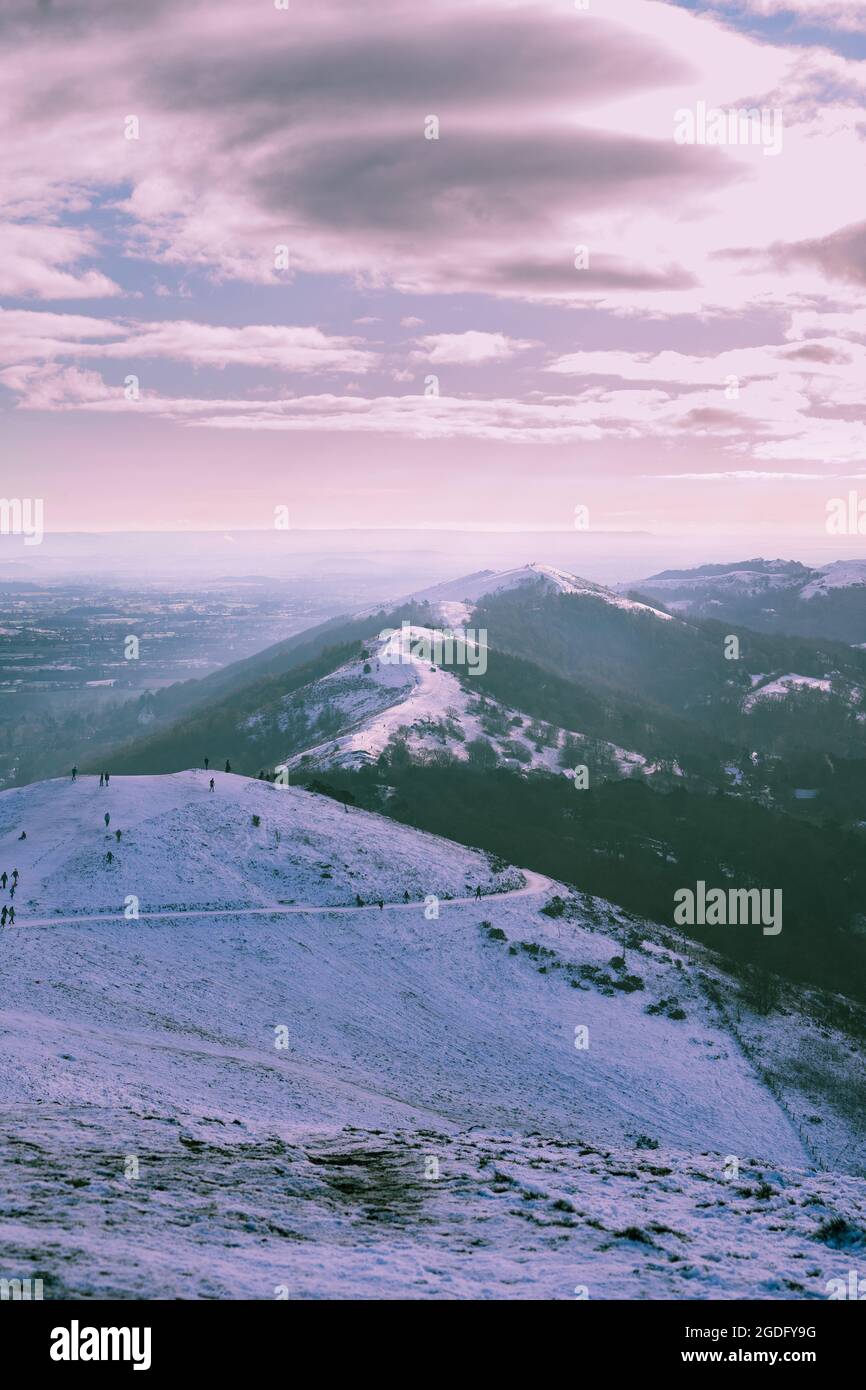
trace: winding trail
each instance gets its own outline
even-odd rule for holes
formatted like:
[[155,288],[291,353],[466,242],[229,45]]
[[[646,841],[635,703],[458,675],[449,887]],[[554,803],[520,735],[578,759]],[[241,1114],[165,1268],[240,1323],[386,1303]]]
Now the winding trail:
[[[381,911],[378,901],[362,905],[328,905],[280,904],[243,908],[222,908],[218,909],[190,908],[139,912],[135,918],[129,918],[122,912],[28,919],[18,920],[7,929],[14,931],[24,928],[41,928],[99,922],[124,921],[141,921],[187,917],[222,918],[286,915],[327,915]],[[554,882],[545,875],[523,868],[522,873],[526,881],[522,887],[497,893],[482,893],[480,900],[473,894],[465,897],[439,898],[439,908],[455,905],[479,904],[494,899],[499,902],[540,895],[555,891]],[[383,907],[390,910],[413,911],[424,910],[425,900],[414,900],[409,902],[386,902]]]

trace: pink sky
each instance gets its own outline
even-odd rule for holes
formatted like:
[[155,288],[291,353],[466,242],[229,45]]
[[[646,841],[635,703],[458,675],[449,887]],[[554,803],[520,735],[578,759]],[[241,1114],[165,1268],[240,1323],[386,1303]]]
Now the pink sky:
[[[565,0],[294,2],[289,10],[222,0],[126,7],[81,1],[0,11],[6,71],[0,104],[6,137],[0,150],[0,400],[5,441],[5,495],[44,497],[47,529],[267,526],[280,505],[300,527],[458,525],[567,528],[578,504],[588,506],[592,527],[790,536],[823,534],[826,501],[861,485],[866,312],[858,303],[866,277],[864,65],[834,42],[795,42],[781,29],[759,39],[724,22],[734,7],[718,0],[716,18],[653,0],[606,0],[581,11]],[[760,109],[777,122],[778,145],[680,143],[676,124],[700,108]],[[861,1],[796,2],[799,22],[845,36],[861,22]],[[746,0],[736,12],[775,24],[776,0]]]

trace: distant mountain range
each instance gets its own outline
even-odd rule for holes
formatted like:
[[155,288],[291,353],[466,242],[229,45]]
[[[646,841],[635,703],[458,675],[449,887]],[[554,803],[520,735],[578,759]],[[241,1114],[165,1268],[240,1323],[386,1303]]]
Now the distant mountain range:
[[[415,753],[440,754],[532,770],[561,771],[584,761],[589,742],[593,759],[614,775],[656,770],[661,759],[694,770],[731,759],[744,744],[774,752],[798,738],[823,750],[866,755],[866,652],[841,642],[816,641],[740,626],[736,659],[730,659],[725,642],[737,620],[726,608],[752,603],[760,592],[796,592],[796,604],[812,611],[846,593],[866,611],[866,587],[833,585],[833,575],[779,562],[727,570],[712,565],[686,576],[669,573],[645,584],[646,601],[538,563],[502,572],[482,571],[417,592],[389,605],[333,619],[209,676],[148,695],[116,712],[107,755],[119,771],[177,771],[208,758],[255,774],[281,765],[358,766],[377,759],[395,739]],[[455,634],[446,653],[437,652],[436,637]],[[813,716],[815,699],[828,706],[819,722]],[[467,656],[481,640],[484,662]]]
[[713,564],[685,570],[665,570],[633,586],[679,615],[740,622],[756,630],[831,638],[853,644],[866,643],[866,560],[841,560],[814,570],[794,561],[756,559],[727,565]]

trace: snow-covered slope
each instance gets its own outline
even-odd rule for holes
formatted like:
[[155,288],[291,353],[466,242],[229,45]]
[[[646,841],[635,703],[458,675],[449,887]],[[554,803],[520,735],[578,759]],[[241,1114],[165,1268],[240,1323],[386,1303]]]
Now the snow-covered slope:
[[[358,847],[347,844],[347,810],[336,802],[298,790],[215,772],[215,792],[208,792],[209,776],[198,770],[161,777],[115,777],[104,790],[93,777],[45,782],[0,793],[0,847],[7,871],[20,870],[15,906],[20,920],[57,914],[67,917],[86,912],[121,911],[126,894],[136,894],[142,909],[266,907],[296,903],[349,904],[356,896],[395,899],[407,890],[415,900],[427,893],[456,896],[482,883],[486,889],[495,884],[484,855],[463,849],[456,857],[452,843],[430,836],[420,843],[417,833],[376,816],[363,817],[364,834]],[[17,838],[23,828],[28,838],[22,843]]]
[[721,567],[702,567],[696,570],[671,571],[652,576],[641,582],[641,587],[654,594],[676,593],[723,597],[758,597],[770,591],[796,587],[809,577],[812,572],[795,563],[781,560],[771,561],[758,560],[745,566],[738,563],[729,569]]
[[[796,1296],[795,1285],[820,1295],[841,1259],[817,1238],[825,1211],[856,1228],[866,1212],[862,1183],[829,1182],[809,1176],[810,1151],[724,1023],[686,959],[656,943],[655,932],[595,900],[578,900],[559,917],[540,911],[563,888],[532,874],[494,873],[482,854],[301,791],[217,774],[213,793],[203,772],[165,777],[51,782],[0,794],[0,857],[19,872],[15,927],[0,933],[0,1069],[2,1240],[9,1271],[46,1277],[48,1297],[70,1292],[161,1297],[274,1297],[279,1285],[293,1295],[572,1296],[575,1283],[620,1296]],[[738,1184],[724,1178],[727,1154],[743,1163]],[[123,917],[133,896],[142,915]],[[754,1195],[762,1179],[773,1196]]]
[[822,568],[817,576],[801,589],[800,597],[806,601],[828,593],[833,590],[866,587],[866,560],[845,560],[835,562]]
[[760,630],[769,629],[830,636],[852,641],[866,631],[866,560],[856,558],[836,561],[819,568],[809,568],[795,561],[757,559],[725,566],[710,565],[691,570],[665,571],[639,582],[639,589],[652,597],[657,597],[676,612],[693,616],[730,617],[753,622]]
[[[330,738],[313,737],[305,749],[286,760],[289,768],[357,767],[376,760],[395,738],[402,739],[413,754],[447,751],[463,761],[473,740],[488,738],[500,764],[531,770],[562,771],[559,755],[567,737],[583,742],[582,733],[540,724],[524,714],[473,691],[471,674],[464,685],[454,672],[423,657],[438,634],[432,629],[412,625],[367,644],[367,656],[345,663],[334,672],[285,698],[283,711],[270,716],[285,727],[301,714],[313,731],[322,723],[339,725]],[[623,770],[647,766],[641,754],[606,744],[612,760]],[[505,733],[492,737],[485,731],[485,710],[488,720],[492,714]],[[533,736],[541,731],[544,741]]]
[[426,590],[416,596],[435,604],[464,600],[471,604],[483,598],[528,585],[540,585],[548,592],[594,598],[621,609],[645,612],[663,620],[670,620],[670,615],[647,605],[624,598],[604,586],[541,563],[531,563],[503,572],[483,571]]
[[[752,710],[757,702],[768,699],[781,699],[807,690],[826,695],[834,694],[856,708],[861,705],[863,696],[862,688],[850,682],[843,681],[837,677],[835,681],[828,677],[821,678],[790,672],[770,679],[765,676],[753,678],[753,689],[743,698],[742,707],[745,712]],[[858,717],[863,717],[861,712]]]

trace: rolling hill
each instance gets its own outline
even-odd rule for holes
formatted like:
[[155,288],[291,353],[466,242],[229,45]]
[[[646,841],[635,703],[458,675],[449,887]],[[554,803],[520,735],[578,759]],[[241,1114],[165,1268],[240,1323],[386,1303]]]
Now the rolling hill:
[[[18,1272],[45,1280],[47,1297],[273,1297],[296,1296],[573,1297],[576,1283],[595,1296],[820,1298],[851,1261],[838,1233],[853,1241],[866,1219],[866,1181],[827,1172],[795,1098],[773,1084],[760,1053],[782,1058],[812,1025],[803,1017],[764,1046],[743,1013],[735,1031],[706,981],[722,981],[710,959],[692,962],[664,933],[542,877],[491,864],[485,855],[309,793],[217,774],[213,793],[203,775],[49,782],[0,794],[0,853],[20,871],[15,926],[0,933],[4,985],[0,1079],[4,1251]],[[844,1145],[847,1131],[826,1109],[827,1136]]]

